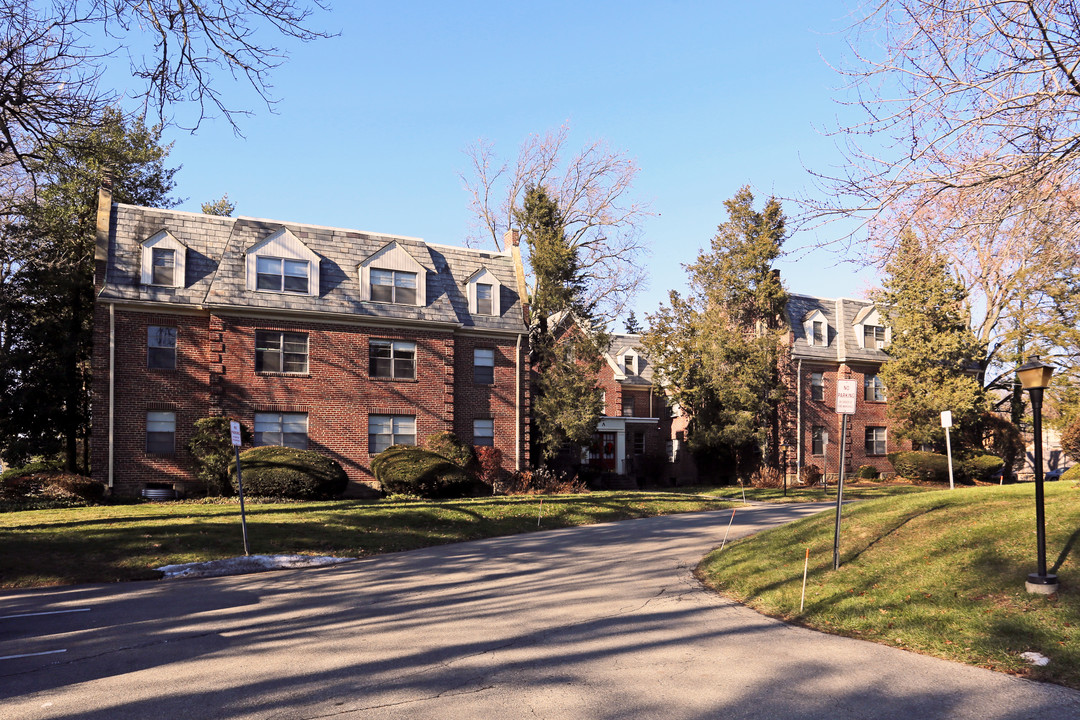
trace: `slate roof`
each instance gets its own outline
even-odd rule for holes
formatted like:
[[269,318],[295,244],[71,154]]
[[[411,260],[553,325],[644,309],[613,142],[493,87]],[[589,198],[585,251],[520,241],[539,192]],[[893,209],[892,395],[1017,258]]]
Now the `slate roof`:
[[[815,359],[833,362],[859,362],[882,363],[887,357],[887,353],[876,348],[865,349],[859,347],[855,325],[859,315],[863,310],[874,307],[871,301],[842,298],[825,298],[807,295],[790,294],[786,309],[788,322],[793,335],[792,355],[796,359]],[[805,321],[816,311],[821,311],[828,324],[828,346],[811,346],[806,336]]]
[[[341,314],[352,319],[368,318],[450,324],[463,328],[518,332],[524,331],[521,302],[517,294],[513,262],[509,252],[492,252],[430,244],[420,239],[344,229],[244,217],[226,218],[196,213],[113,204],[109,254],[105,284],[98,297],[108,300],[159,302],[203,308],[257,309]],[[247,249],[285,227],[321,259],[318,297],[246,290],[244,258]],[[358,268],[364,260],[394,240],[427,270],[426,305],[421,307],[362,301]],[[186,276],[183,288],[165,288],[140,285],[141,243],[164,228],[187,247]],[[498,317],[469,314],[466,280],[481,268],[486,268],[501,282],[501,313]]]
[[653,367],[646,354],[640,335],[620,334],[610,334],[611,341],[606,355],[609,362],[613,363],[618,368],[618,358],[616,354],[628,348],[633,348],[638,354],[637,374],[626,376],[622,383],[628,385],[650,386],[653,382]]

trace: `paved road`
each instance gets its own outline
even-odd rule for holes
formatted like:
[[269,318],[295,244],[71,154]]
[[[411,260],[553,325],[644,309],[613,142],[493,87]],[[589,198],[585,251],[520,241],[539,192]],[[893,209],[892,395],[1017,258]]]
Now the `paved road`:
[[[722,540],[729,513],[701,513],[531,534],[384,556],[323,569],[288,571],[226,578],[68,588],[7,594],[0,603],[0,718],[109,718],[375,718],[590,718],[905,718],[1080,718],[1080,693],[848,639],[833,637],[771,621],[703,590],[690,575],[699,558]],[[754,506],[738,512],[732,537],[820,510],[821,505]]]

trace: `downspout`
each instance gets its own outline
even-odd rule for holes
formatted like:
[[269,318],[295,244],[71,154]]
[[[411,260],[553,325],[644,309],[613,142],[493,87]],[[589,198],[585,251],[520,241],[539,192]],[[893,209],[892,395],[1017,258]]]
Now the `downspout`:
[[797,471],[800,479],[802,477],[803,459],[803,437],[802,414],[802,398],[802,359],[800,358],[797,365]]
[[115,391],[115,303],[109,303],[109,367],[108,432],[108,489],[112,489],[114,485],[114,425],[115,415],[114,411]]
[[521,460],[521,441],[522,419],[522,372],[521,365],[522,343],[522,336],[519,332],[517,336],[516,347],[516,376],[515,399],[515,466],[516,470],[520,471],[522,467]]

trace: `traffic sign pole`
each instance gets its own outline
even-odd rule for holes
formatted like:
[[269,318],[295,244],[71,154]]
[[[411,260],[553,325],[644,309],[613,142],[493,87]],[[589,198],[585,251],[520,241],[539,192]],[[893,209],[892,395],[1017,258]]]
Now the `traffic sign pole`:
[[836,513],[834,540],[834,570],[839,569],[839,545],[843,492],[845,476],[847,428],[847,417],[856,413],[858,386],[858,381],[847,379],[837,381],[836,406],[836,413],[841,415],[841,430],[839,460],[839,472]]
[[245,557],[250,555],[248,541],[248,536],[246,524],[246,514],[245,510],[242,480],[242,470],[240,458],[240,448],[242,441],[240,426],[239,422],[230,420],[231,441],[235,451],[236,457],[238,484],[238,492],[240,503],[243,541]]

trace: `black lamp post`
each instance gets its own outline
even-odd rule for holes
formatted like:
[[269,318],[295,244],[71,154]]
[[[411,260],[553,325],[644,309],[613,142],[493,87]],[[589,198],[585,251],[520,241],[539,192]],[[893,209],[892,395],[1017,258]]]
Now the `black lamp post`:
[[1038,558],[1038,572],[1028,575],[1026,586],[1029,592],[1048,595],[1057,592],[1058,582],[1056,575],[1047,573],[1046,566],[1042,441],[1041,423],[1043,391],[1049,384],[1053,371],[1053,367],[1041,362],[1037,356],[1031,358],[1017,369],[1017,374],[1024,389],[1029,392],[1033,417],[1034,445],[1034,468],[1036,487],[1036,511]]

